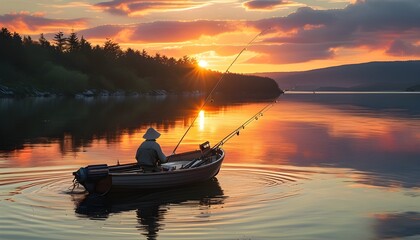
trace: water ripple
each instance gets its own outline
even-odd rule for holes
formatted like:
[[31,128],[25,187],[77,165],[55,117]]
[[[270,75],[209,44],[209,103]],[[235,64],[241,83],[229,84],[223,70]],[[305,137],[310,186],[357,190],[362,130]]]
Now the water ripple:
[[[270,165],[259,165],[225,164],[216,178],[207,182],[183,188],[144,193],[132,193],[102,198],[86,195],[81,188],[77,188],[75,192],[70,191],[72,180],[71,172],[78,168],[73,166],[0,169],[0,202],[6,203],[8,207],[1,210],[4,217],[0,217],[1,230],[8,236],[25,238],[28,234],[32,236],[41,236],[44,231],[50,234],[46,239],[62,238],[62,234],[70,238],[82,236],[100,228],[98,235],[107,238],[129,239],[138,233],[152,239],[163,232],[168,239],[189,239],[200,238],[200,232],[211,233],[214,239],[223,239],[228,236],[213,230],[226,228],[230,225],[248,225],[258,220],[261,211],[268,212],[275,212],[274,206],[278,206],[281,201],[298,196],[301,192],[300,181],[307,179],[307,172],[300,170]],[[15,225],[32,230],[22,233]]]

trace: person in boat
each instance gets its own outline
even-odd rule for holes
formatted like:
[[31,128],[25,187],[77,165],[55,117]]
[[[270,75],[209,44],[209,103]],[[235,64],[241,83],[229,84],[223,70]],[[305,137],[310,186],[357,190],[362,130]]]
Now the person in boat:
[[155,140],[160,137],[161,134],[153,128],[151,126],[142,137],[146,140],[138,147],[135,157],[140,167],[146,172],[157,172],[162,171],[161,164],[168,161],[160,146]]

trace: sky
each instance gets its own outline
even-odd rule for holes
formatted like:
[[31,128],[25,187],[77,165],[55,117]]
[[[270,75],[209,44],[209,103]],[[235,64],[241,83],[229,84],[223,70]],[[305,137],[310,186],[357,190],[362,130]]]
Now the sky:
[[30,35],[35,41],[42,32],[50,41],[55,33],[61,31],[67,34],[74,32],[96,45],[102,45],[108,39],[115,41],[124,49],[131,48],[139,50],[145,50],[151,55],[158,53],[169,57],[180,58],[186,55],[207,63],[207,68],[224,72],[244,48],[246,49],[232,66],[229,72],[244,73],[301,71],[339,65],[377,61],[420,60],[420,0],[209,0],[38,0],[0,0],[0,27],[5,27],[22,35]]

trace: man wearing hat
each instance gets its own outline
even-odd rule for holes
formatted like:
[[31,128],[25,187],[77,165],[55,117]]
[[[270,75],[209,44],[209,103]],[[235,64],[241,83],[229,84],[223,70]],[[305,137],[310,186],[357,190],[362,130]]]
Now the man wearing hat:
[[144,139],[146,139],[139,147],[136,153],[136,157],[135,157],[139,164],[142,169],[146,172],[157,172],[162,170],[161,163],[166,163],[167,159],[165,155],[162,151],[160,145],[155,140],[160,137],[161,134],[154,129],[155,128],[150,127],[143,136]]

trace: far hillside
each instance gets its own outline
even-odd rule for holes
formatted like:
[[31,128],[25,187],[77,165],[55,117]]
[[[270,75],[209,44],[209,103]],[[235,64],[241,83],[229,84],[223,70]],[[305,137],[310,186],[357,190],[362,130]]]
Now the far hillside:
[[320,90],[343,91],[420,91],[420,61],[398,61],[396,62],[375,62],[338,66],[299,72],[282,72],[258,73],[258,75],[272,78],[276,80],[280,88],[288,90],[306,90],[311,91]]

